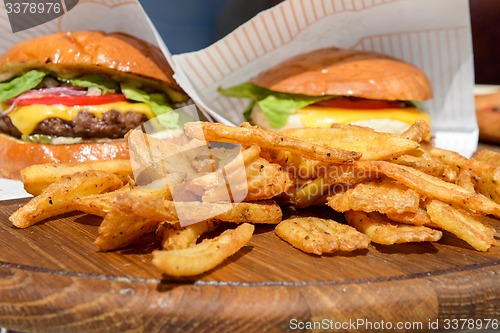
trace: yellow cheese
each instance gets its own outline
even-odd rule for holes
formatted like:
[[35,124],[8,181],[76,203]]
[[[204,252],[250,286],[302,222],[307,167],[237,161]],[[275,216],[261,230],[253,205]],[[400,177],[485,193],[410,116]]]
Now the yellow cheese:
[[67,121],[74,119],[79,112],[85,110],[92,113],[98,117],[102,117],[103,113],[112,109],[124,113],[131,111],[145,114],[150,119],[154,117],[154,115],[150,107],[144,103],[138,103],[118,102],[116,103],[111,103],[98,105],[82,106],[48,105],[43,105],[35,104],[26,106],[22,106],[17,108],[9,114],[9,116],[14,126],[16,126],[22,134],[29,135],[41,121],[51,118],[60,118]]
[[417,120],[423,120],[430,124],[430,118],[429,114],[414,108],[392,109],[370,109],[366,110],[362,109],[349,109],[322,107],[309,106],[303,109],[300,109],[297,113],[300,117],[305,127],[329,127],[331,123],[340,123],[345,124],[363,120],[382,119],[388,119],[400,121],[410,124],[412,124]]

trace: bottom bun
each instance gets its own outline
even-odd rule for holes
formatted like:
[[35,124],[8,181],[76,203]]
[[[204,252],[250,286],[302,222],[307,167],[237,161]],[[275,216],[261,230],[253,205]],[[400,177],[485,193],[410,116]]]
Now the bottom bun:
[[476,105],[476,114],[478,123],[480,140],[486,142],[500,144],[500,90],[499,92],[485,95],[478,95],[475,97]]
[[55,163],[80,162],[94,160],[100,160],[123,159],[129,158],[129,152],[124,140],[115,140],[107,142],[90,142],[71,144],[54,145],[33,143],[21,141],[6,135],[0,133],[0,177],[16,179],[20,179],[20,171],[25,168],[34,164]]

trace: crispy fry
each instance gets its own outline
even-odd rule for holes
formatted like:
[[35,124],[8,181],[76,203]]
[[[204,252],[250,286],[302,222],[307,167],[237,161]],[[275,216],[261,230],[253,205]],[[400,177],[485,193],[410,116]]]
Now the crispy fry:
[[99,227],[99,235],[94,243],[102,250],[107,251],[124,247],[131,244],[139,239],[146,234],[155,231],[160,223],[164,221],[176,221],[177,217],[174,210],[172,211],[162,210],[161,199],[153,199],[132,195],[129,192],[116,195],[114,203],[110,211],[106,214],[104,219]]
[[310,159],[292,152],[281,150],[266,149],[262,151],[262,156],[269,161],[281,165],[284,170],[291,174],[295,178],[299,180],[309,180],[318,177],[318,169],[325,168],[327,164],[319,161]]
[[456,184],[471,192],[475,192],[475,185],[474,185],[472,173],[470,169],[461,169],[458,175],[457,181]]
[[71,204],[74,198],[116,190],[123,185],[119,177],[112,173],[102,171],[90,170],[86,171],[64,176],[44,189],[41,194],[33,198],[25,205],[12,214],[9,219],[16,227],[25,228],[50,217],[75,210]]
[[449,171],[448,168],[450,167],[435,159],[431,158],[429,154],[426,153],[419,157],[411,155],[404,155],[391,159],[390,161],[396,164],[407,166],[421,171],[427,174],[444,179],[444,180],[448,180]]
[[21,177],[25,190],[29,193],[35,196],[39,195],[47,186],[65,176],[73,174],[77,172],[82,172],[90,170],[96,170],[115,174],[125,183],[127,182],[132,173],[131,165],[129,160],[100,160],[98,161],[91,161],[68,163],[52,163],[32,165],[26,168],[21,171]]
[[403,133],[402,132],[401,136],[409,140],[416,141],[414,142],[420,143],[422,140],[427,139],[430,137],[430,127],[428,123],[423,120],[418,120]]
[[345,212],[351,210],[370,212],[391,213],[401,214],[402,213],[417,213],[420,202],[420,195],[415,191],[402,184],[387,178],[384,179],[377,181],[358,184],[353,188],[351,188],[342,193],[338,193],[328,199],[328,205],[338,212]]
[[[381,132],[377,132],[370,128],[358,126],[342,124],[332,124],[330,128],[292,128],[281,131],[282,135],[287,135],[313,144],[324,145],[334,149],[341,149],[360,152],[362,153],[360,160],[383,160],[399,156],[419,147],[416,142],[406,139],[400,136]],[[331,163],[336,163],[332,160]]]
[[125,193],[131,191],[131,186],[128,184],[114,191],[98,194],[90,195],[82,197],[77,197],[72,200],[71,205],[74,209],[85,213],[103,217],[112,209],[116,195],[120,193]]
[[199,237],[206,233],[210,232],[216,229],[220,222],[215,219],[208,219],[182,228],[178,223],[173,224],[169,223],[161,223],[156,231],[156,235],[161,239],[161,245],[163,250],[177,250],[194,246]]
[[452,233],[472,246],[476,250],[485,252],[493,245],[497,242],[494,237],[495,230],[487,226],[470,215],[438,200],[431,200],[427,207],[427,211],[433,223],[434,223],[441,228]]
[[384,161],[363,161],[356,163],[356,167],[363,168],[367,171],[377,171],[400,182],[419,193],[430,198],[438,199],[444,202],[452,204],[485,214],[490,214],[500,218],[500,205],[480,194],[469,191],[458,185],[446,182],[438,178],[426,174],[418,170]]
[[484,195],[499,204],[500,204],[500,167],[493,168],[489,167],[484,169],[481,173],[474,174],[475,188],[478,192]]
[[231,193],[235,201],[237,198],[248,201],[257,201],[270,199],[286,191],[292,184],[289,174],[281,169],[279,164],[270,163],[263,158],[259,157],[246,165],[245,170],[246,175],[241,172],[243,170],[236,170],[233,172],[226,172],[225,178],[222,173],[216,178],[224,180],[224,187],[220,182],[222,181],[214,182],[218,185],[206,191],[202,198],[203,201],[208,201],[212,202],[221,201],[228,201],[228,189]]
[[276,227],[275,231],[278,236],[295,247],[305,252],[320,255],[324,253],[332,253],[336,251],[353,251],[367,248],[370,242],[368,237],[349,226],[337,222],[333,220],[322,219],[313,217],[297,217],[284,220]]
[[82,197],[78,197],[73,200],[72,203],[74,210],[78,210],[86,213],[104,217],[112,209],[116,196],[121,193],[128,193],[135,196],[152,199],[163,199],[172,200],[169,192],[165,185],[164,181],[159,180],[152,183],[147,186],[137,186],[135,187],[129,184],[117,190],[110,192]]
[[254,231],[254,226],[248,223],[244,223],[235,229],[226,230],[218,237],[211,239],[207,239],[196,245],[185,249],[166,251],[153,251],[153,258],[152,263],[166,274],[173,276],[195,276],[206,272],[216,267],[229,257],[236,253],[250,241]]
[[442,238],[442,232],[424,226],[420,226],[394,223],[385,216],[378,213],[368,213],[357,211],[349,211],[345,213],[346,219],[350,225],[354,227],[359,231],[365,234],[370,238],[372,242],[379,244],[388,245],[413,242],[435,242]]
[[475,154],[472,159],[486,163],[490,166],[493,167],[500,167],[500,153],[491,150],[485,149],[483,149]]
[[333,164],[325,167],[318,171],[318,175],[323,178],[324,182],[331,185],[340,184],[355,185],[364,182],[380,178],[381,174],[377,172],[364,172],[366,170],[358,169],[353,165],[333,165]]
[[258,127],[243,125],[239,127],[228,126],[218,123],[196,122],[190,123],[186,123],[184,128],[188,136],[201,140],[227,142],[247,145],[256,144],[263,148],[272,149],[281,149],[299,154],[311,159],[316,160],[333,163],[349,163],[360,158],[362,153],[350,151],[330,147],[323,144],[316,144],[296,138],[290,136],[282,133],[267,131]]
[[403,213],[399,214],[395,213],[387,213],[386,216],[392,221],[405,224],[415,225],[419,226],[419,225],[431,227],[437,227],[432,222],[425,209],[420,206],[416,213]]
[[330,185],[324,182],[323,178],[318,178],[314,180],[303,186],[297,191],[292,194],[290,202],[299,208],[305,208],[310,206],[314,204],[329,190]]

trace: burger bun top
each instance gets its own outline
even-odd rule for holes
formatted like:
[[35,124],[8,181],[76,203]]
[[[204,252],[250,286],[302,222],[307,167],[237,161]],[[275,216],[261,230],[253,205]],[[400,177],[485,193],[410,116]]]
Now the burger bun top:
[[391,57],[373,52],[334,48],[324,48],[293,57],[261,73],[251,80],[255,85],[275,91],[287,93],[314,96],[332,95],[337,96],[350,96],[370,99],[385,100],[403,100],[422,101],[432,98],[432,88],[429,80],[421,70],[412,65]]
[[173,70],[159,49],[155,46],[128,34],[116,32],[112,33],[106,33],[98,31],[61,31],[56,33],[42,36],[20,42],[9,49],[0,59],[0,72],[2,77],[7,78],[31,69],[48,69],[59,74],[66,73],[104,72],[110,74],[129,74],[165,84],[174,89],[182,91],[173,78]]

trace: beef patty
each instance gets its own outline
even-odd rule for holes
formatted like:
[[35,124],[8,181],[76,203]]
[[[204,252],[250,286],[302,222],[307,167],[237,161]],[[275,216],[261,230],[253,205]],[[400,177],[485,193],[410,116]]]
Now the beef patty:
[[[123,138],[128,131],[137,127],[149,119],[144,114],[133,112],[121,113],[116,110],[111,110],[103,113],[102,119],[87,111],[81,111],[73,120],[68,121],[58,118],[49,118],[39,123],[31,134],[41,134],[54,136],[67,137],[98,138],[108,138],[112,139]],[[21,134],[17,128],[11,123],[9,116],[0,116],[0,131],[17,138],[21,138]]]

